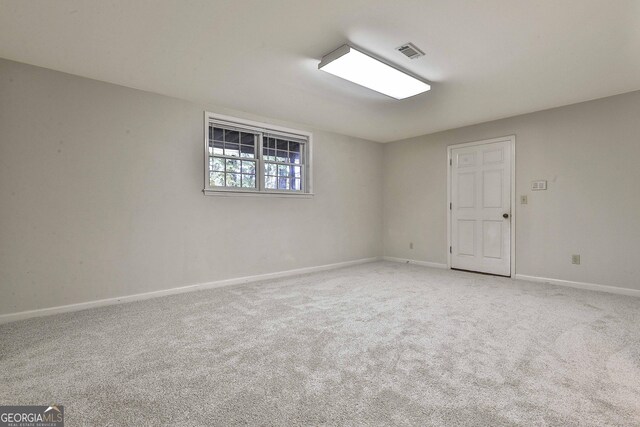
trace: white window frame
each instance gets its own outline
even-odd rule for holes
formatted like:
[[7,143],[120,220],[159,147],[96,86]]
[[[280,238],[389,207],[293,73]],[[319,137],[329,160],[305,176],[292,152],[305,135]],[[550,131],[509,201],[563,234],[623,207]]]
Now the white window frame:
[[[279,197],[298,197],[307,198],[313,196],[312,187],[312,133],[308,132],[269,124],[205,111],[204,116],[204,195],[227,196],[256,196]],[[209,154],[209,127],[211,123],[259,134],[256,146],[256,158],[251,160],[256,161],[256,189],[236,187],[218,187],[210,185]],[[304,145],[302,163],[301,190],[287,190],[265,189],[265,180],[264,165],[262,145],[263,141],[263,135],[283,137],[301,141]]]

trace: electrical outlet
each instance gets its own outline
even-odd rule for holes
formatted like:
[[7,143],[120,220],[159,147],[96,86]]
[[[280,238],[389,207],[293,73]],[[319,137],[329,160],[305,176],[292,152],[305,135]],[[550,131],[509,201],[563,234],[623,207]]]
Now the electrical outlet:
[[572,264],[580,265],[580,256],[579,254],[576,254],[572,255]]
[[528,196],[526,195],[521,195],[520,202],[522,204],[528,204]]
[[410,242],[409,244],[409,248],[412,249],[413,249],[413,242]]

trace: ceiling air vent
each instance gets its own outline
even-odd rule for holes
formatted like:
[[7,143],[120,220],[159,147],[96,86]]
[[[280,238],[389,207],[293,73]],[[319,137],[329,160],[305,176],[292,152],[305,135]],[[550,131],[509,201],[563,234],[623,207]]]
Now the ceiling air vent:
[[422,51],[413,44],[411,43],[407,43],[403,45],[396,49],[410,59],[414,59],[425,55],[423,51]]

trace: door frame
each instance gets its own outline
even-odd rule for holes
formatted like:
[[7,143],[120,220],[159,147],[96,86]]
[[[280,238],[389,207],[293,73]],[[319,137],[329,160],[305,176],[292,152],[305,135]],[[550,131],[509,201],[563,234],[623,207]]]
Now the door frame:
[[451,231],[452,233],[451,220],[452,211],[450,208],[452,201],[451,195],[452,167],[452,150],[454,149],[500,142],[508,142],[511,146],[511,187],[510,191],[511,197],[511,210],[510,214],[511,218],[510,237],[510,277],[515,277],[516,273],[516,179],[516,143],[515,145],[516,134],[501,137],[456,144],[447,145],[447,201],[446,205],[447,231],[447,268],[451,270],[451,252],[449,248],[452,246],[452,240]]

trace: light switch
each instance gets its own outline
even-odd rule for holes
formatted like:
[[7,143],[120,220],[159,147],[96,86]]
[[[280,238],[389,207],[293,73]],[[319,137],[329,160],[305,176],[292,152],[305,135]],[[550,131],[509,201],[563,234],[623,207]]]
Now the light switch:
[[523,204],[528,204],[528,199],[527,195],[521,195],[520,203]]
[[547,181],[545,180],[540,180],[536,181],[533,181],[532,184],[531,189],[535,191],[544,190],[548,189],[547,188]]

